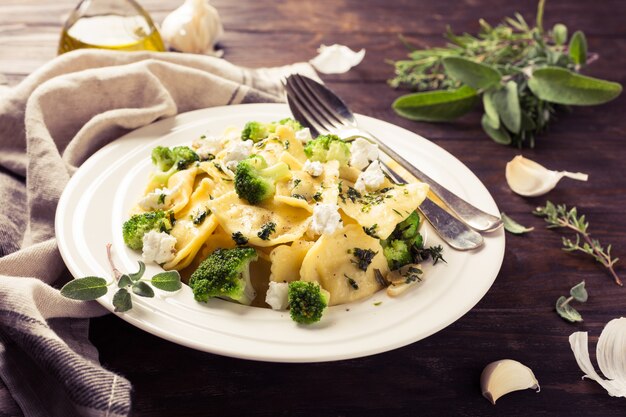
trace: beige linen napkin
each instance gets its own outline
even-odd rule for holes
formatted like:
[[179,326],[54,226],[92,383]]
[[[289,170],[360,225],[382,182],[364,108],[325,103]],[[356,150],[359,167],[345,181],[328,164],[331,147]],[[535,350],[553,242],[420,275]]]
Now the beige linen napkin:
[[70,278],[58,251],[55,238],[54,217],[59,198],[71,174],[96,150],[130,130],[178,113],[206,107],[253,102],[282,102],[281,76],[294,72],[315,76],[309,64],[297,64],[280,68],[251,70],[238,67],[218,58],[182,54],[137,52],[127,53],[92,50],[81,50],[58,57],[13,88],[0,90],[0,263],[0,379],[0,414],[8,412],[17,405],[26,416],[125,416],[131,411],[131,384],[126,379],[103,368],[98,363],[96,351],[87,339],[88,319],[107,312],[95,302],[78,302],[61,297],[56,288]]

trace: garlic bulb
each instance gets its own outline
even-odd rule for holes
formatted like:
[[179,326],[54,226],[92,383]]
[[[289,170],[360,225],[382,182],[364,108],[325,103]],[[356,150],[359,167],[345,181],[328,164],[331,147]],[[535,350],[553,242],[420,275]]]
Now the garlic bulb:
[[552,190],[563,177],[566,177],[582,181],[587,181],[589,175],[582,173],[573,173],[565,171],[552,171],[533,161],[518,155],[506,165],[505,175],[509,187],[516,193],[523,196],[532,197],[539,196],[547,193]]
[[220,18],[216,9],[208,3],[208,0],[186,0],[184,4],[169,14],[164,20],[160,31],[163,39],[168,45],[172,49],[183,52],[201,54],[207,53],[216,55],[214,48],[216,43],[223,34],[223,27]]
[[575,332],[569,336],[570,345],[579,366],[585,374],[582,378],[588,378],[594,380],[599,384],[608,392],[610,396],[619,397],[626,397],[626,357],[623,352],[626,352],[626,318],[623,317],[618,319],[614,319],[609,322],[602,331],[597,344],[596,351],[596,358],[600,369],[607,379],[602,378],[595,370],[589,356],[588,341],[588,332]]
[[540,389],[538,382],[531,369],[517,361],[509,359],[505,359],[490,363],[486,366],[481,375],[481,387],[483,396],[495,405],[497,399],[504,395],[514,391],[528,389],[536,389],[538,393]]

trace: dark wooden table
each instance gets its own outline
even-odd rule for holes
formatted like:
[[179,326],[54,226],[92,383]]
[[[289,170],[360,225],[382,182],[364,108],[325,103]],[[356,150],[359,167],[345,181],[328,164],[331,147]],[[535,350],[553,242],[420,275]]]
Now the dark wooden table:
[[[486,185],[501,209],[536,231],[523,237],[507,235],[505,259],[495,284],[477,306],[449,327],[424,340],[390,352],[359,359],[317,364],[283,364],[254,362],[212,355],[181,347],[144,332],[111,315],[92,320],[91,339],[97,347],[104,366],[127,377],[134,384],[133,415],[210,416],[317,416],[450,415],[469,416],[502,415],[626,416],[626,400],[611,397],[596,383],[583,380],[567,341],[573,331],[589,331],[593,346],[605,323],[626,313],[626,288],[616,287],[600,265],[582,256],[562,252],[560,232],[544,229],[542,220],[531,215],[531,209],[545,202],[546,197],[527,199],[514,195],[504,182],[504,165],[521,151],[498,145],[485,137],[480,128],[478,111],[453,124],[412,123],[393,114],[389,104],[400,94],[385,85],[393,70],[384,60],[402,58],[406,51],[396,36],[401,33],[420,46],[440,45],[447,23],[457,31],[477,32],[480,16],[493,23],[517,10],[532,22],[536,6],[535,1],[476,0],[463,2],[440,0],[281,0],[213,0],[223,19],[226,32],[222,43],[228,60],[244,66],[274,66],[309,59],[321,43],[339,43],[368,50],[364,62],[348,74],[322,78],[358,112],[394,123],[427,137],[466,163]],[[568,181],[547,196],[552,201],[576,206],[588,216],[594,236],[613,245],[614,254],[626,258],[626,185],[624,163],[626,156],[626,93],[610,104],[559,114],[559,120],[538,141],[535,150],[523,150],[524,155],[551,168],[589,173],[588,183]],[[11,86],[55,55],[62,15],[69,11],[76,1],[2,0],[0,7],[0,69]],[[626,84],[626,1],[548,0],[546,26],[563,21],[571,30],[580,29],[587,34],[590,48],[601,56],[586,73]],[[479,376],[486,363],[503,358],[515,358],[533,369],[541,385],[541,393],[526,391],[510,394],[493,406],[480,393]],[[591,298],[579,308],[586,321],[572,326],[554,313],[555,300],[584,279]],[[158,22],[180,1],[142,0]],[[626,276],[626,269],[618,265],[618,271]]]

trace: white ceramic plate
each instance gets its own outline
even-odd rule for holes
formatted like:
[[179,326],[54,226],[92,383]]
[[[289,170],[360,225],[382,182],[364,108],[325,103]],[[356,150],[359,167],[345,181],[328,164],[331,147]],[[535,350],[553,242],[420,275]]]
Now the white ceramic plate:
[[[444,246],[446,262],[427,269],[423,281],[399,298],[389,298],[383,290],[365,301],[329,308],[321,322],[311,326],[299,326],[291,320],[288,313],[244,306],[216,299],[204,304],[195,302],[189,286],[172,295],[160,292],[153,299],[133,297],[134,309],[118,316],[139,328],[176,343],[204,351],[246,359],[283,362],[309,362],[347,359],[383,352],[415,342],[440,330],[457,320],[477,303],[489,289],[497,275],[503,259],[505,243],[504,232],[500,230],[487,236],[484,247],[474,252],[459,252]],[[228,126],[242,126],[249,120],[271,121],[290,116],[287,106],[279,104],[250,104],[198,110],[160,121],[132,132],[106,146],[89,158],[74,175],[63,193],[56,214],[56,233],[61,254],[74,278],[92,275],[110,277],[110,270],[106,256],[105,244],[112,242],[117,267],[123,271],[135,272],[140,255],[124,246],[120,228],[128,216],[128,212],[141,195],[151,170],[150,151],[156,145],[174,146],[189,143],[202,134],[219,134]],[[360,125],[376,135],[439,182],[480,208],[494,214],[500,213],[497,206],[485,187],[465,165],[441,148],[421,137],[389,123],[363,116],[357,116]],[[112,312],[112,289],[98,301]],[[425,224],[430,245],[441,243],[434,232]],[[145,275],[150,277],[161,269],[151,264]]]

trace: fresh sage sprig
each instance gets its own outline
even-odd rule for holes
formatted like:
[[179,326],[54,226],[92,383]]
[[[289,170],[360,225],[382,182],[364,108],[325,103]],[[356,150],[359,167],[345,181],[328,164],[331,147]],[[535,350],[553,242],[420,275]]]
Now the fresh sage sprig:
[[578,215],[576,207],[569,209],[564,205],[556,205],[547,200],[545,207],[537,207],[532,213],[538,216],[543,217],[548,224],[547,228],[564,228],[572,230],[576,232],[576,237],[575,241],[565,237],[562,238],[563,246],[563,250],[570,252],[581,252],[591,256],[608,270],[617,285],[621,286],[624,285],[614,269],[614,265],[618,262],[619,258],[613,258],[611,254],[611,244],[604,248],[597,239],[593,239],[588,231],[589,224],[586,220],[584,215]]
[[109,281],[105,278],[93,276],[75,279],[64,285],[60,291],[61,295],[72,299],[86,301],[94,300],[106,294],[111,286],[116,282],[118,289],[111,300],[116,312],[124,312],[132,309],[132,299],[131,294],[150,298],[155,296],[154,290],[148,283],[158,289],[169,292],[173,292],[182,288],[180,273],[174,270],[158,273],[150,279],[144,279],[145,265],[142,261],[138,261],[139,269],[136,273],[123,274],[115,267],[111,255],[111,245],[107,245],[107,255],[115,278]]
[[469,112],[482,100],[484,112],[481,123],[484,131],[499,144],[534,147],[536,136],[546,128],[558,106],[581,106],[603,104],[615,98],[623,91],[620,84],[580,75],[577,71],[598,58],[597,54],[588,54],[586,37],[582,31],[575,32],[567,44],[568,28],[560,22],[547,32],[543,27],[544,0],[539,0],[535,26],[531,27],[519,13],[494,27],[480,19],[481,32],[476,36],[468,34],[456,35],[448,28],[447,37],[449,44],[445,47],[411,51],[407,60],[391,61],[395,68],[395,77],[388,82],[392,87],[408,88],[418,92],[399,97],[393,104],[393,108],[399,115],[414,120],[434,122],[451,121]]
[[535,227],[526,227],[514,220],[503,212],[501,212],[501,217],[505,230],[510,233],[519,235],[527,233],[533,231]]
[[570,297],[560,296],[556,303],[556,312],[564,319],[571,322],[579,322],[583,321],[581,314],[569,304],[574,300],[582,303],[586,302],[588,298],[588,294],[585,288],[585,282],[583,281],[570,289]]

